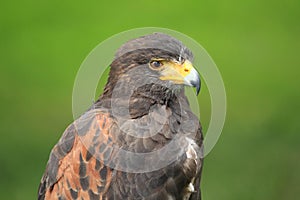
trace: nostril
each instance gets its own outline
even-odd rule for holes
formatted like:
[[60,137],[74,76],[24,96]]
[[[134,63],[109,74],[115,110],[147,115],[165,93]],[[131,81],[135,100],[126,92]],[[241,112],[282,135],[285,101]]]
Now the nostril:
[[184,69],[185,72],[189,72],[189,69]]

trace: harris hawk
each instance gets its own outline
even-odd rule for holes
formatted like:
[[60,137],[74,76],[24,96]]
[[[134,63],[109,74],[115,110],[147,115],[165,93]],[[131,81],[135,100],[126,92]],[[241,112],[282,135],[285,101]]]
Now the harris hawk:
[[120,199],[171,200],[201,200],[200,185],[201,173],[203,161],[203,137],[199,120],[192,112],[187,98],[184,93],[184,86],[196,87],[198,95],[200,88],[200,80],[199,75],[192,65],[193,55],[191,51],[175,38],[162,33],[153,33],[127,42],[118,49],[110,67],[109,77],[103,93],[93,105],[67,128],[58,142],[52,150],[38,190],[38,200],[44,200],[56,199],[63,200],[67,199],[104,200]]

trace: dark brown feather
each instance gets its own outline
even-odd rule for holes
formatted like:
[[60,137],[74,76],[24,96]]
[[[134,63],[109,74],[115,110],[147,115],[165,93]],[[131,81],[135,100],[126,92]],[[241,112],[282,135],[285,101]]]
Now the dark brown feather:
[[[143,39],[139,41],[134,41],[128,46],[122,46],[111,66],[110,77],[102,95],[89,111],[84,114],[67,128],[59,141],[52,150],[46,169],[39,188],[38,199],[95,199],[99,200],[110,199],[144,199],[148,200],[167,199],[184,199],[188,185],[192,183],[195,188],[195,192],[190,194],[190,199],[200,199],[200,179],[203,157],[203,138],[200,124],[196,116],[191,111],[182,86],[167,85],[155,79],[156,74],[147,68],[147,63],[151,57],[156,56],[168,58],[177,58],[182,45],[170,37],[155,35],[154,37],[161,37],[169,42],[173,48],[167,48],[163,50],[150,48],[128,51],[126,50],[153,40],[153,37]],[[138,153],[148,153],[162,149],[173,141],[177,141],[176,146],[161,154],[159,158],[146,157],[140,160],[118,159],[122,152],[113,146],[116,146],[123,150]],[[130,84],[136,84],[140,79],[152,79],[156,82],[144,84],[134,90],[129,100],[129,107],[124,97],[130,88]],[[148,171],[145,166],[150,168],[164,161],[172,155],[177,158],[162,168]],[[120,166],[133,166],[137,169],[146,170],[133,172],[120,170]],[[185,49],[185,59],[192,57],[189,51]],[[118,110],[113,112],[112,101]],[[119,80],[124,80],[125,84],[118,85]],[[148,137],[136,137],[131,134],[137,134]],[[121,121],[126,116],[127,124]],[[126,73],[131,69],[135,69],[133,73]],[[125,109],[129,109],[129,117],[126,114]],[[113,97],[115,91],[119,96]],[[151,122],[151,126],[146,125]]]

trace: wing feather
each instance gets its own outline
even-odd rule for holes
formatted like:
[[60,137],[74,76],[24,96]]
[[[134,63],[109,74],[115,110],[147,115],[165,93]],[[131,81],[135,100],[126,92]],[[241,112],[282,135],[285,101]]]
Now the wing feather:
[[[170,138],[161,136],[157,142],[157,137],[151,137],[139,140],[134,140],[130,137],[123,135],[118,128],[116,128],[114,120],[106,112],[99,112],[89,111],[68,127],[59,141],[52,150],[49,159],[46,170],[40,184],[38,198],[39,200],[48,199],[140,199],[185,199],[185,197],[191,200],[200,199],[200,175],[202,167],[202,143],[203,139],[201,131],[201,127],[198,121],[198,133],[194,136],[190,138],[186,132],[195,126],[191,123],[185,127],[185,132],[182,133],[183,138],[187,138],[187,143],[191,142],[191,150],[189,147],[182,155],[178,155],[178,160],[162,169],[156,171],[144,173],[128,173],[115,170],[103,164],[103,161],[110,161],[114,152],[109,147],[111,143],[127,146],[131,150],[141,149],[151,150],[153,143],[161,146],[154,146],[154,148],[162,147]],[[195,192],[190,192],[186,195],[184,189],[191,184],[194,184]],[[166,128],[161,129],[171,131],[166,123]]]
[[[94,153],[101,143],[104,143],[108,141],[107,131],[111,121],[108,114],[100,113],[89,112],[77,120],[66,129],[58,143],[55,145],[50,154],[49,160],[47,164],[46,170],[41,180],[38,193],[38,199],[76,199],[80,197],[84,199],[101,199],[111,182],[111,169],[107,167],[96,158]],[[101,157],[101,153],[97,152]],[[99,137],[100,134],[104,136]]]

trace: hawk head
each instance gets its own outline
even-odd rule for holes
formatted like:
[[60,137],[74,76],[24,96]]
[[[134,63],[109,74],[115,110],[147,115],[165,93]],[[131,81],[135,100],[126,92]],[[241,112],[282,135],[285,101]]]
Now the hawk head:
[[107,86],[104,95],[108,91],[112,91],[113,87],[115,87],[118,81],[124,81],[123,85],[126,84],[130,87],[137,86],[141,88],[155,88],[154,85],[167,89],[164,91],[174,91],[183,88],[184,85],[189,86],[196,87],[197,95],[200,90],[200,78],[198,73],[192,65],[193,57],[192,52],[176,39],[168,35],[160,33],[154,33],[149,35],[143,36],[129,41],[120,47],[116,53],[114,61],[112,63]]

